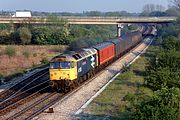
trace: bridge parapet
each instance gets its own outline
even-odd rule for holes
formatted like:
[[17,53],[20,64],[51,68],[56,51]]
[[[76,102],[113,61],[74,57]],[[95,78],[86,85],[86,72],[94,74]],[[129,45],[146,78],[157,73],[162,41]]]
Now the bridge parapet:
[[[111,24],[128,23],[167,23],[174,22],[176,19],[176,17],[85,17],[67,16],[58,17],[61,19],[67,19],[67,20],[69,24]],[[47,17],[40,17],[36,16],[38,17],[25,17],[27,18],[19,17],[0,17],[0,23],[9,23],[20,24],[25,22],[33,24],[49,24],[49,23],[53,24],[53,22],[47,20]]]

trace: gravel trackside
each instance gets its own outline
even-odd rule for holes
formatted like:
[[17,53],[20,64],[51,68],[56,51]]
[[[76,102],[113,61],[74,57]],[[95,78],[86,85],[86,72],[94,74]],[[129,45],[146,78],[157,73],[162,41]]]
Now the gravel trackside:
[[67,97],[66,99],[62,100],[58,103],[51,107],[54,109],[54,113],[49,113],[45,112],[34,118],[34,120],[66,120],[79,119],[74,115],[77,110],[81,108],[92,96],[96,94],[98,90],[99,90],[116,74],[121,70],[123,66],[130,62],[143,51],[146,47],[151,41],[150,39],[145,39],[142,43],[128,54],[123,57],[115,62],[111,65],[106,68],[101,72],[94,77],[92,81],[85,85],[83,87],[73,94]]

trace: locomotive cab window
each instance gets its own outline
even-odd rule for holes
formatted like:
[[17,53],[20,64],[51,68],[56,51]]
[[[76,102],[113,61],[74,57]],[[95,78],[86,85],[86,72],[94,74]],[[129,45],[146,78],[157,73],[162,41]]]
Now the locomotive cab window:
[[74,68],[76,66],[75,62],[71,62],[71,68]]
[[70,62],[52,62],[54,63],[50,63],[50,68],[53,69],[70,69],[71,67],[71,66]]

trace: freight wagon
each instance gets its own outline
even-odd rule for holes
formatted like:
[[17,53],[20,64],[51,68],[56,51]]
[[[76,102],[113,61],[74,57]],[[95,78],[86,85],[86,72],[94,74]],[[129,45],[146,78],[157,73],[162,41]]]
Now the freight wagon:
[[93,48],[95,48],[98,52],[98,61],[99,65],[101,65],[107,63],[108,63],[108,61],[112,60],[114,58],[115,54],[115,45],[113,43],[109,42],[103,42],[103,43],[93,46]]

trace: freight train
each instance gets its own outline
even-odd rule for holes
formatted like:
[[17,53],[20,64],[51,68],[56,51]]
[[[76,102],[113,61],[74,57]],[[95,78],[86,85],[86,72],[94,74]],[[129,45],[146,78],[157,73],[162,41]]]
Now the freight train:
[[93,46],[89,48],[82,48],[81,50],[77,51],[70,51],[69,53],[65,54],[61,54],[53,58],[50,62],[49,70],[50,80],[49,85],[56,91],[63,91],[61,92],[67,91],[73,89],[80,84],[91,77],[99,71],[104,68],[115,60],[127,53],[129,51],[140,43],[143,39],[145,37],[148,35],[152,35],[152,34],[155,29],[151,26],[149,26],[145,25],[141,30],[126,34],[121,37],[98,44]]

